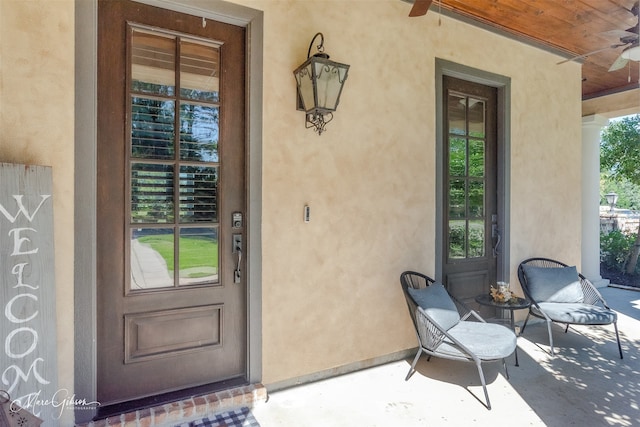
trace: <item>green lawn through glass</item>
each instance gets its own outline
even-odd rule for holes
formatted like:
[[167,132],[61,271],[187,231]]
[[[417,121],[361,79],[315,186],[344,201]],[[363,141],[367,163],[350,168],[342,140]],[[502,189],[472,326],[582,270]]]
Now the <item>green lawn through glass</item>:
[[[218,241],[210,238],[189,236],[191,237],[181,237],[179,241],[180,249],[180,270],[206,267],[218,269]],[[151,235],[138,238],[138,241],[142,244],[150,247],[161,255],[165,261],[170,272],[174,271],[174,258],[173,235]],[[204,276],[210,273],[203,273]],[[189,277],[194,277],[191,273]]]

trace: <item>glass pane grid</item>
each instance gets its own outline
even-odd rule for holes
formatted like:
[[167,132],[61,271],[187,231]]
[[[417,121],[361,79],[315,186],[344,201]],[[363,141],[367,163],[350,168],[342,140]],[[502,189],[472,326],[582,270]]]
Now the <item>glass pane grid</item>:
[[[130,245],[131,291],[137,291],[197,285],[209,285],[218,283],[218,193],[219,157],[218,153],[220,97],[219,78],[220,63],[219,44],[198,41],[153,30],[133,28],[132,35],[130,86],[131,91],[130,192],[131,241]],[[179,84],[176,78],[176,66],[180,73]],[[176,88],[180,97],[189,101],[177,100]],[[180,111],[176,118],[176,107]]]
[[465,259],[485,256],[485,158],[486,154],[485,127],[486,101],[458,94],[448,94],[448,123],[449,135],[448,139],[449,205],[448,246],[450,259]]

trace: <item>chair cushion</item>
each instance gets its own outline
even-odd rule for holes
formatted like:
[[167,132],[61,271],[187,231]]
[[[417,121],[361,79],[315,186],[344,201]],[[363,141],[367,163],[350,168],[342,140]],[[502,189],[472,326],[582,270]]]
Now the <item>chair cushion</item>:
[[527,285],[532,298],[538,302],[577,303],[582,303],[584,298],[577,270],[575,266],[567,267],[540,267],[524,265],[523,267],[526,278]]
[[[481,359],[487,360],[504,358],[510,355],[514,352],[516,345],[516,335],[512,330],[502,325],[490,323],[486,323],[471,321],[462,321],[447,331],[451,336],[460,342],[472,352]],[[437,348],[436,352],[452,356],[460,356],[462,355],[458,349],[445,341]]]
[[460,321],[460,316],[455,304],[442,284],[435,283],[425,288],[419,289],[408,288],[408,292],[419,307],[423,308],[426,313],[441,327],[446,331],[455,325]]
[[540,315],[542,310],[551,320],[562,323],[579,324],[594,325],[611,324],[617,320],[617,315],[614,311],[598,306],[588,304],[576,303],[561,303],[545,302],[539,304],[540,311],[535,306],[531,306],[532,313]]

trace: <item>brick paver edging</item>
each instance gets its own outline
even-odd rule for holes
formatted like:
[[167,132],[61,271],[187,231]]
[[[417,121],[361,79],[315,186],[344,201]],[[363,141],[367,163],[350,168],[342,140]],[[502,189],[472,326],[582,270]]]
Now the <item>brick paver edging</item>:
[[76,425],[76,427],[161,427],[170,426],[184,422],[201,418],[241,407],[252,407],[267,400],[267,389],[261,384],[251,384],[196,397],[159,406],[140,410],[133,412],[112,416],[105,419]]

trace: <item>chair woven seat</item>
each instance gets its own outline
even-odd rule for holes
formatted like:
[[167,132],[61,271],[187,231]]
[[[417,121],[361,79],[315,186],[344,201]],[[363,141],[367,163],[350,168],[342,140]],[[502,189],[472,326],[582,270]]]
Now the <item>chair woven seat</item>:
[[617,321],[617,314],[610,310],[602,307],[581,303],[547,303],[543,302],[538,304],[540,308],[533,307],[531,311],[535,313],[540,317],[544,317],[545,313],[552,321],[562,323],[590,325],[606,325],[611,324]]
[[[458,341],[464,343],[467,349],[483,360],[497,360],[505,358],[509,356],[514,352],[516,344],[516,337],[514,333],[504,325],[470,321],[462,321],[447,331],[450,335]],[[454,356],[464,357],[464,354],[450,342],[445,340],[435,351],[448,354]]]
[[565,334],[570,325],[606,325],[613,324],[621,360],[623,356],[617,324],[617,313],[610,309],[603,297],[587,278],[568,265],[558,261],[546,258],[531,258],[521,262],[518,268],[518,277],[525,294],[532,302],[520,333],[524,333],[528,320],[532,316],[544,319],[547,325],[551,354],[554,355],[554,346],[551,326],[553,322],[565,324]]

